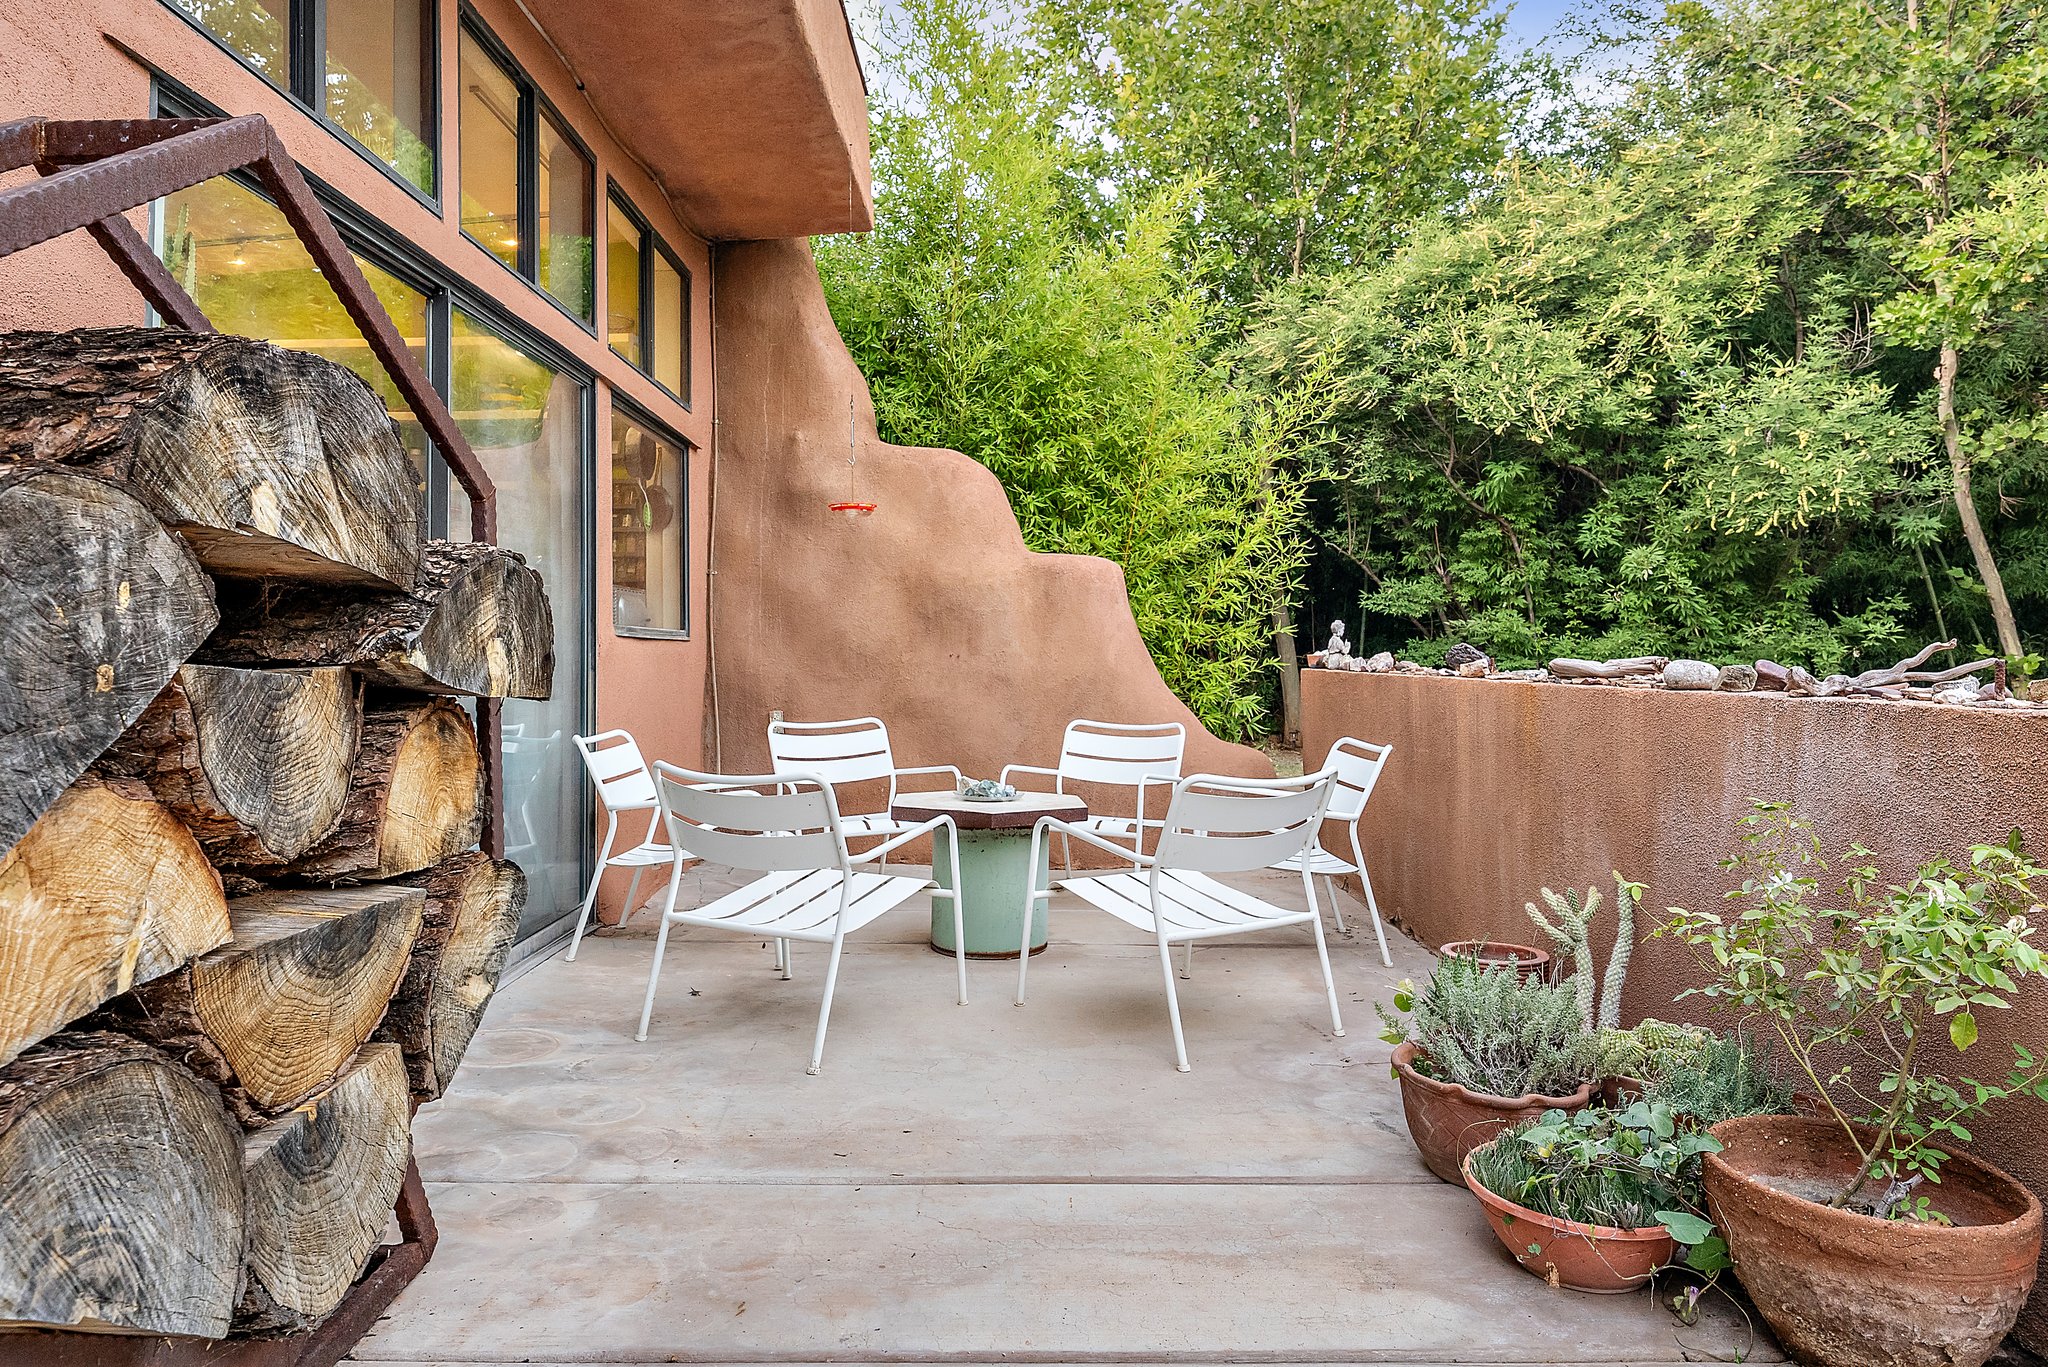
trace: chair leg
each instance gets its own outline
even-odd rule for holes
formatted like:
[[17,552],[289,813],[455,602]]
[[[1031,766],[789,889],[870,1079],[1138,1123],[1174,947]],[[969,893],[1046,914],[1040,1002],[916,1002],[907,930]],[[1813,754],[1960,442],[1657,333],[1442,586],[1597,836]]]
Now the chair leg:
[[789,940],[779,938],[775,940],[776,954],[776,968],[782,981],[790,981],[792,977],[793,958]]
[[670,928],[670,923],[664,914],[655,947],[647,991],[635,1041],[642,1042],[646,1040],[659,977],[665,952],[666,941]]
[[580,942],[597,897],[617,829],[617,817],[615,813],[608,813],[608,824],[593,877],[580,907],[571,947],[565,959],[573,962],[580,947]]
[[[1023,926],[1020,941],[1019,970],[1014,1006],[1025,1006],[1025,995],[1030,957],[1030,942],[1033,917],[1040,898],[1040,892],[1036,887],[1036,865],[1041,844],[1042,832],[1034,828],[1026,870],[1027,897],[1023,911]],[[1050,889],[1050,874],[1049,885],[1044,895],[1049,911]]]
[[818,1075],[821,1070],[822,1056],[843,945],[843,936],[834,940],[829,959],[824,992],[811,1060],[807,1070],[808,1075]]
[[[958,976],[958,993],[957,1004],[964,1006],[968,1003],[966,956],[964,946],[964,917],[961,894],[960,858],[957,837],[957,829],[949,825],[947,831],[949,844],[951,881],[950,900],[952,904]],[[1029,919],[1027,914],[1026,935],[1026,958],[1028,953]]]
[[1191,939],[1185,943],[1182,971],[1180,977],[1191,980],[1192,974],[1192,954],[1195,942]]
[[1169,943],[1162,937],[1158,939],[1176,1056],[1176,1069],[1183,1073],[1191,1071],[1187,1057]]
[[1392,967],[1391,958],[1368,872],[1360,849],[1355,825],[1351,832],[1354,861],[1358,870],[1384,966]]
[[1069,837],[1063,832],[1061,836],[1063,849],[1063,861],[1065,872],[1072,874],[1074,867],[1072,857],[1071,842]]
[[1319,914],[1311,922],[1320,963],[1326,986],[1326,992],[1333,1024],[1333,1034],[1340,1038],[1345,1035],[1321,921]]
[[636,901],[638,887],[645,870],[645,866],[638,866],[634,870],[618,924],[623,927],[634,911],[638,909]]
[[1324,880],[1326,893],[1332,905],[1336,930],[1341,934],[1348,934],[1348,928],[1345,921],[1340,898],[1336,889],[1333,876],[1325,875]]

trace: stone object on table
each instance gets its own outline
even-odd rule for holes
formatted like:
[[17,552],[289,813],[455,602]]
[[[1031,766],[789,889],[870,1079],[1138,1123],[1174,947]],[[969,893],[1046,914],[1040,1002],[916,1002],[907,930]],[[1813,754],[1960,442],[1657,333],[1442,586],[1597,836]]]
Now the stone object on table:
[[1391,652],[1381,651],[1365,659],[1362,666],[1363,672],[1376,673],[1392,672],[1396,667],[1396,660]]
[[1976,680],[1972,678],[1945,684],[1935,690],[1932,696],[1932,701],[1945,704],[1965,704],[1978,702],[1980,695],[1979,686]]
[[1662,672],[1662,682],[1666,688],[1676,690],[1708,691],[1716,688],[1720,678],[1719,667],[1705,661],[1682,659],[1674,659],[1667,664]]
[[971,801],[998,802],[1015,800],[1019,791],[1013,786],[989,779],[963,780],[959,792],[960,796]]
[[1473,663],[1480,663],[1490,666],[1491,662],[1488,656],[1470,643],[1462,641],[1450,647],[1445,656],[1445,667],[1454,671],[1462,671],[1464,666]]
[[1455,673],[1461,677],[1487,677],[1491,671],[1491,665],[1489,660],[1482,658],[1474,661],[1467,661],[1456,666]]
[[1757,660],[1754,665],[1757,678],[1757,690],[1762,691],[1787,691],[1788,685],[1789,671],[1786,667],[1769,660]]
[[1336,619],[1331,622],[1330,636],[1324,652],[1328,655],[1339,655],[1347,657],[1351,656],[1351,648],[1346,634],[1346,625],[1342,619]]
[[1752,692],[1758,687],[1758,674],[1754,667],[1741,664],[1733,664],[1721,667],[1717,687],[1719,691],[1736,692]]

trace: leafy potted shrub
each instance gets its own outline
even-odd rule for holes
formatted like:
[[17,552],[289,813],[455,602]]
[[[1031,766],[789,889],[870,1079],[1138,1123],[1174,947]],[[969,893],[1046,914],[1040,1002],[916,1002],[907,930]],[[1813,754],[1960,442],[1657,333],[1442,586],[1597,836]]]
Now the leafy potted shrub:
[[1665,1104],[1639,1101],[1619,1110],[1595,1106],[1572,1114],[1554,1110],[1474,1149],[1465,1160],[1464,1176],[1503,1246],[1524,1268],[1558,1286],[1596,1293],[1625,1293],[1643,1286],[1655,1271],[1673,1261],[1680,1241],[1702,1243],[1709,1237],[1700,1210],[1700,1159],[1721,1146],[1704,1131],[1686,1124]]
[[1392,1060],[1411,1134],[1428,1168],[1443,1181],[1460,1183],[1466,1153],[1511,1126],[1553,1109],[1578,1110],[1593,1100],[1593,1041],[1584,1031],[1572,991],[1522,977],[1508,967],[1484,967],[1472,958],[1442,960],[1429,986],[1419,994],[1405,981],[1394,995],[1397,1014],[1378,1008],[1387,1028],[1382,1037],[1397,1046]]
[[1851,847],[1831,901],[1821,906],[1829,869],[1809,828],[1781,805],[1761,805],[1745,819],[1742,851],[1728,863],[1742,875],[1734,915],[1674,910],[1664,929],[1694,948],[1711,983],[1698,991],[1756,1023],[1776,1041],[1815,1100],[1818,1116],[1746,1116],[1712,1128],[1724,1149],[1705,1161],[1708,1208],[1727,1241],[1737,1274],[1771,1327],[1794,1356],[1827,1367],[1980,1367],[2010,1329],[2033,1283],[2041,1241],[2041,1206],[2025,1188],[1993,1166],[1949,1147],[1969,1140],[1968,1122],[1987,1108],[2022,1096],[2048,1100],[2048,1069],[2024,1048],[2001,1081],[1949,1080],[1932,1054],[1942,1038],[1960,1052],[1977,1043],[1979,1011],[2006,1009],[2021,980],[2043,972],[2027,917],[2041,913],[2035,886],[2046,872],[2025,857],[2017,832],[2006,844],[1974,846],[1964,867],[1932,859],[1905,885],[1881,886],[1866,849]]

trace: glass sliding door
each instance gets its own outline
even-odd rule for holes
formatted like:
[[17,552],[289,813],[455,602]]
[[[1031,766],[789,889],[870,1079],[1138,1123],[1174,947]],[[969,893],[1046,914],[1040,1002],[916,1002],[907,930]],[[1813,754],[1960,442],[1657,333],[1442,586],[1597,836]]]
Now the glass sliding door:
[[[556,667],[553,696],[545,701],[507,700],[503,706],[506,852],[527,873],[530,893],[519,933],[524,938],[575,908],[583,892],[584,854],[588,834],[587,785],[570,738],[585,726],[587,611],[585,597],[587,450],[591,393],[586,382],[551,367],[456,307],[451,324],[451,409],[496,487],[499,544],[520,553],[543,578],[553,613]],[[448,517],[451,536],[465,536],[468,528],[469,504],[451,480]]]

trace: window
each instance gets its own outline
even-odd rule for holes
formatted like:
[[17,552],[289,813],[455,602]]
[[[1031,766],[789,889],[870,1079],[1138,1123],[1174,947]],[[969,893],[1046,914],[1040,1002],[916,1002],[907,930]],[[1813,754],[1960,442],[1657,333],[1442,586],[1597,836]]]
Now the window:
[[465,19],[459,38],[459,173],[462,229],[479,245],[548,294],[579,320],[590,322],[594,307],[594,162],[525,76],[481,30]]
[[202,27],[274,85],[319,116],[422,196],[436,193],[434,0],[169,0],[173,7]]
[[687,405],[690,399],[689,273],[614,186],[607,201],[607,329],[611,348]]
[[611,504],[611,554],[615,630],[622,634],[681,634],[687,631],[686,573],[687,447],[615,403],[612,417]]

